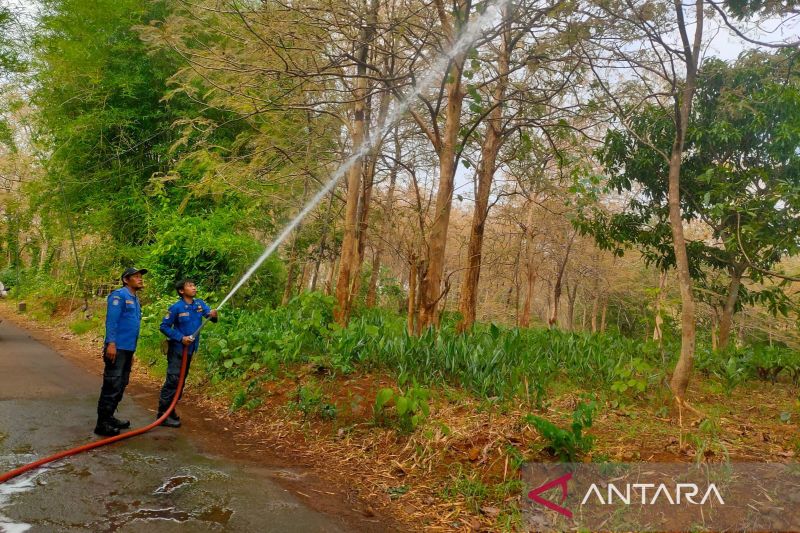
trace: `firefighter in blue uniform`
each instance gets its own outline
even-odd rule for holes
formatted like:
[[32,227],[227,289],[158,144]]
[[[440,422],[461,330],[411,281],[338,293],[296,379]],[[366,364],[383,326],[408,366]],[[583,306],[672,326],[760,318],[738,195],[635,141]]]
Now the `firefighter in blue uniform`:
[[[184,387],[193,355],[197,349],[199,342],[199,333],[196,338],[192,337],[202,323],[203,318],[207,318],[214,322],[218,319],[217,311],[211,309],[203,300],[195,298],[197,291],[195,283],[189,279],[185,279],[176,283],[175,287],[180,299],[170,307],[160,326],[160,330],[169,340],[167,375],[159,397],[158,418],[168,409],[173,399],[178,386],[183,355],[183,347],[188,345],[188,356]],[[166,418],[162,425],[175,428],[180,427],[180,418],[174,409],[171,414]]]
[[130,421],[117,419],[114,415],[129,380],[133,358],[139,335],[142,314],[137,292],[143,288],[143,274],[147,273],[146,269],[127,268],[121,275],[122,287],[112,292],[107,299],[106,330],[103,354],[104,363],[103,382],[97,408],[98,419],[94,432],[99,435],[108,436],[118,435],[120,430],[130,427]]

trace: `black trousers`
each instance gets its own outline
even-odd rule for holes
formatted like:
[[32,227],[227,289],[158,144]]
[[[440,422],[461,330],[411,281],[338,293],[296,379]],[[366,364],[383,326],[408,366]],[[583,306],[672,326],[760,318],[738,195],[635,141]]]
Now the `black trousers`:
[[[169,342],[168,361],[166,378],[161,390],[159,400],[158,413],[160,414],[166,411],[174,398],[178,386],[183,355],[183,345],[179,343]],[[193,352],[189,351],[188,355],[186,373],[184,377],[181,397],[192,360]]]
[[124,391],[129,382],[134,352],[129,350],[117,349],[115,359],[112,361],[108,358],[104,356],[104,365],[103,382],[97,408],[98,419],[103,420],[107,420],[113,416],[119,404],[123,397]]

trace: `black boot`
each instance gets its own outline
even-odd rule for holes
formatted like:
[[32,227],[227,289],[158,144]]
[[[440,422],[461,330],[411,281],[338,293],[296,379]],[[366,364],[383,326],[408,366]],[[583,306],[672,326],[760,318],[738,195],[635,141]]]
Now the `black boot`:
[[110,425],[118,429],[126,429],[130,427],[130,421],[117,419],[117,418],[112,416],[108,421]]
[[94,430],[94,433],[101,436],[117,436],[120,432],[118,428],[114,427],[108,419],[98,419],[96,426]]
[[[181,427],[181,423],[179,419],[175,418],[173,412],[160,424],[163,426],[173,428],[177,428]],[[157,416],[157,419],[162,417],[163,413],[159,413]]]

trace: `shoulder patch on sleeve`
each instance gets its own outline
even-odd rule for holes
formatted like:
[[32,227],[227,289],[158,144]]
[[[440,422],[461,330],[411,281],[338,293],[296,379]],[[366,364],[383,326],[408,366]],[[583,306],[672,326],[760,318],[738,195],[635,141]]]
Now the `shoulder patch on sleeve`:
[[117,306],[120,304],[120,298],[116,296],[114,296],[112,300],[112,305]]

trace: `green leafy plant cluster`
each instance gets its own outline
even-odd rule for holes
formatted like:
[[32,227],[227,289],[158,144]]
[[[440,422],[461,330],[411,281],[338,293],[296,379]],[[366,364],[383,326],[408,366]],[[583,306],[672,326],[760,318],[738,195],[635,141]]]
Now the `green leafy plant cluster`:
[[718,381],[726,394],[730,394],[734,389],[746,381],[752,379],[758,379],[775,383],[784,375],[796,384],[800,384],[800,353],[786,347],[776,345],[772,346],[756,344],[747,346],[737,347],[732,346],[721,352],[714,352],[710,348],[703,346],[698,347],[696,362],[697,369],[707,375],[715,377]]
[[318,384],[310,383],[298,387],[296,392],[294,401],[289,406],[303,413],[304,419],[314,415],[325,420],[331,420],[337,417],[337,410],[335,405],[327,401],[324,393]]
[[376,424],[389,427],[394,427],[400,431],[406,433],[412,432],[430,416],[430,410],[428,402],[430,395],[429,391],[415,385],[407,389],[405,393],[389,388],[384,388],[378,391],[373,408],[373,412]]
[[637,357],[630,361],[628,365],[618,367],[615,374],[614,379],[610,387],[611,391],[616,393],[617,397],[613,402],[613,406],[615,406],[645,392],[652,383],[660,377],[660,373],[656,372],[653,366],[646,361]]
[[579,403],[573,413],[573,421],[569,429],[564,429],[543,418],[533,415],[528,415],[524,420],[535,428],[548,444],[548,451],[553,455],[558,457],[562,462],[574,462],[581,456],[587,453],[592,449],[594,442],[594,437],[585,433],[592,425],[594,415],[598,404],[593,400]]

